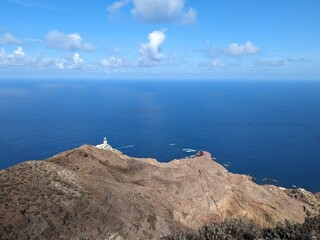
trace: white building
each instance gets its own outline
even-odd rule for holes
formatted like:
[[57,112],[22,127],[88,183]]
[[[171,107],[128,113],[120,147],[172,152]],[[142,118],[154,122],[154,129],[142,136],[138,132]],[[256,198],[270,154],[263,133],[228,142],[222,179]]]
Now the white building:
[[106,136],[105,138],[104,136],[103,143],[95,146],[98,148],[108,150],[112,150],[112,147],[108,144]]

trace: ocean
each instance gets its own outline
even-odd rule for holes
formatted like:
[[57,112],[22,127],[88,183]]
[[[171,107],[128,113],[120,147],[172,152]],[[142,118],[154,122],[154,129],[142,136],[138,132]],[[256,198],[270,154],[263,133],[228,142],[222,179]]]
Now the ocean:
[[260,183],[267,183],[266,178],[276,180],[273,184],[285,187],[301,187],[314,192],[320,191],[320,81],[292,81],[198,80],[175,81],[145,80],[21,80],[0,80],[0,168],[3,169],[26,160],[44,159],[63,151],[78,147],[84,144],[100,144],[106,135],[110,144],[128,155],[138,157],[152,157],[164,162],[174,159],[191,156],[198,150],[208,150],[220,164],[224,164],[231,172],[251,175]]

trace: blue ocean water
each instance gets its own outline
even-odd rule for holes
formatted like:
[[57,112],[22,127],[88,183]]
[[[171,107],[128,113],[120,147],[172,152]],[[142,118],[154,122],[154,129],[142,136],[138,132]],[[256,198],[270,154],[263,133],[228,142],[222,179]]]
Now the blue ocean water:
[[4,168],[26,160],[47,158],[62,151],[71,149],[86,143],[95,145],[100,143],[104,136],[108,137],[109,143],[129,155],[139,157],[152,157],[162,161],[193,155],[190,149],[209,151],[222,164],[227,163],[231,172],[253,175],[260,184],[263,178],[277,179],[277,185],[288,187],[294,185],[305,188],[313,192],[320,191],[320,81],[199,81],[138,81],[60,80],[56,81],[2,80],[0,84],[0,168]]

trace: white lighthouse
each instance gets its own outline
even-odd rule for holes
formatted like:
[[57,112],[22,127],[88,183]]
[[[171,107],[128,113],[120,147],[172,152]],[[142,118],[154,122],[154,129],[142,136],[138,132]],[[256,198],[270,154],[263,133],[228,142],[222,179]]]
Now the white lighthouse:
[[96,147],[101,149],[108,150],[112,150],[112,147],[108,144],[107,139],[108,138],[104,137],[103,142],[102,144],[96,145]]

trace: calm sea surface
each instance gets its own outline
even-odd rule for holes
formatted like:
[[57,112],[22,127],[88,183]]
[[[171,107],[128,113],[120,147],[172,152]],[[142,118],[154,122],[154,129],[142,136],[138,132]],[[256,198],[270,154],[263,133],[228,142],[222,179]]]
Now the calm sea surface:
[[95,145],[102,142],[103,137],[107,136],[110,144],[129,155],[139,157],[151,157],[164,161],[192,155],[194,150],[206,150],[212,153],[219,163],[227,164],[232,172],[253,175],[260,184],[263,178],[276,179],[277,185],[288,187],[295,185],[315,192],[320,190],[320,81],[93,81],[60,81],[1,80],[0,85],[0,168],[5,168],[26,160],[47,158],[62,151],[71,149],[86,143]]

